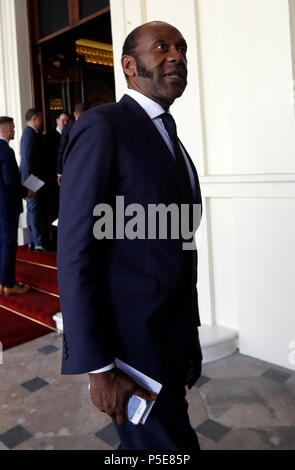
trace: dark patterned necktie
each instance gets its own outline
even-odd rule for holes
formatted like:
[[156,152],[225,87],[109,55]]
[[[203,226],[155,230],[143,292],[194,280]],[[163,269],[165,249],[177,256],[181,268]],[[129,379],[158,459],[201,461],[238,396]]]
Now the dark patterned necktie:
[[175,156],[176,165],[178,173],[180,177],[182,183],[183,189],[189,198],[187,202],[191,202],[193,197],[192,194],[192,188],[188,170],[186,162],[182,151],[179,142],[177,135],[177,129],[176,124],[172,115],[168,113],[165,113],[160,116],[171,140],[173,144]]

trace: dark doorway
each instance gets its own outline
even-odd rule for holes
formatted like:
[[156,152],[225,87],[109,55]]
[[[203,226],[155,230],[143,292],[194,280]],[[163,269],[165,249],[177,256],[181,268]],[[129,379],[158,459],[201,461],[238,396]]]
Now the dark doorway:
[[112,43],[110,11],[107,12],[41,43],[38,44],[41,87],[40,99],[43,107],[46,130],[55,128],[55,122],[56,116],[60,110],[65,110],[72,114],[75,106],[78,102],[86,103],[89,108],[99,105],[115,101],[115,88],[113,64]]

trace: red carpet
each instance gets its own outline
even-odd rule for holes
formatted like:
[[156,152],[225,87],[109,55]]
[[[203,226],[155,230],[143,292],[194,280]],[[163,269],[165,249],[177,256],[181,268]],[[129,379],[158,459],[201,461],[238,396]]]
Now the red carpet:
[[56,267],[56,252],[52,253],[28,251],[27,246],[27,245],[23,246],[18,247],[17,255],[17,259],[28,260],[28,261],[37,263],[42,264],[46,266],[51,266]]
[[51,331],[46,327],[42,326],[34,322],[28,320],[20,316],[10,312],[0,307],[0,322],[1,326],[0,333],[0,340],[2,344],[3,350],[19,345],[36,338],[45,335]]
[[27,246],[18,247],[16,267],[16,281],[31,286],[32,290],[25,294],[6,297],[0,294],[0,340],[3,344],[3,348],[7,349],[51,332],[55,329],[55,323],[52,317],[56,313],[60,311],[60,307],[58,294],[56,260],[56,253],[43,253],[31,252],[27,250]]
[[58,294],[57,277],[57,270],[53,269],[45,268],[42,266],[32,264],[19,260],[16,263],[16,277],[17,281],[31,286],[40,289],[56,294]]

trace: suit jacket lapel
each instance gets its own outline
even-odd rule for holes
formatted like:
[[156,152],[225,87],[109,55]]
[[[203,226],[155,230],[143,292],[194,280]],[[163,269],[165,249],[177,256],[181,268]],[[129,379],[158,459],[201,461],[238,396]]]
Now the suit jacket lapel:
[[136,119],[140,122],[141,127],[148,137],[152,145],[156,148],[157,152],[161,155],[162,161],[165,168],[171,175],[175,181],[178,189],[184,201],[188,200],[187,199],[186,192],[182,185],[182,183],[177,172],[176,166],[173,158],[168,147],[154,124],[150,118],[139,104],[133,99],[127,95],[124,95],[121,102],[127,105],[131,112],[136,115]]

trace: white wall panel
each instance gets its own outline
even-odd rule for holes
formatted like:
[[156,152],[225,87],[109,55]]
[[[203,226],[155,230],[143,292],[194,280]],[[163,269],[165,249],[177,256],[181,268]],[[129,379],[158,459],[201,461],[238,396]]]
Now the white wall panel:
[[237,255],[235,246],[234,217],[234,207],[235,201],[231,198],[211,198],[210,203],[211,229],[212,260],[213,270],[214,300],[216,302],[214,307],[216,324],[226,326],[238,330],[239,326],[238,318],[237,279],[236,273],[237,265]]
[[283,366],[295,369],[295,365],[289,363],[289,343],[295,339],[295,245],[294,241],[295,227],[295,199],[240,199],[235,201],[234,209],[236,250],[237,256],[236,260],[238,281],[240,349],[242,353],[257,357]]
[[295,137],[294,106],[291,99],[292,71],[288,0],[199,0],[201,47],[208,155],[209,174],[222,174],[295,172]]

